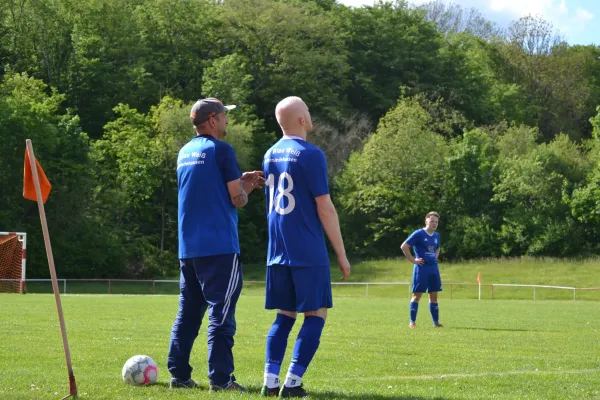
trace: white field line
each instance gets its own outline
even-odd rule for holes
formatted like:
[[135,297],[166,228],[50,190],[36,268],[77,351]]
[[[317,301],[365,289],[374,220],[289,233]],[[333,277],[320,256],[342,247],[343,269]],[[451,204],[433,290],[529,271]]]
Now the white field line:
[[466,378],[502,377],[506,376],[525,375],[568,375],[587,374],[600,373],[600,369],[582,369],[578,370],[565,370],[543,371],[534,370],[526,371],[515,371],[493,372],[494,371],[480,373],[452,374],[426,375],[404,376],[393,376],[371,377],[357,377],[337,378],[338,380],[347,381],[393,381],[416,380],[427,380],[450,379],[455,378],[459,379]]

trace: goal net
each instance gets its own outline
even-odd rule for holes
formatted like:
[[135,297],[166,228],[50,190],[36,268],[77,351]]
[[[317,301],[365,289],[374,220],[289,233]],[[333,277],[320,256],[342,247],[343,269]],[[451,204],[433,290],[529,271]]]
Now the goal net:
[[26,237],[26,233],[6,232],[0,232],[0,292],[24,293],[25,285]]

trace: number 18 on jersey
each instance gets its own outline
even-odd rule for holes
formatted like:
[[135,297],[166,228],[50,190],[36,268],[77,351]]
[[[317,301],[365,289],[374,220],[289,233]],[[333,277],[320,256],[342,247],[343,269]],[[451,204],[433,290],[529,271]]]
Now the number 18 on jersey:
[[293,266],[328,266],[329,263],[322,226],[318,215],[315,198],[329,193],[327,177],[327,168],[324,154],[319,148],[300,139],[290,139],[284,137],[266,152],[263,162],[263,170],[266,181],[265,189],[269,237],[267,265],[277,264]]
[[[279,175],[277,186],[275,183],[275,174],[269,174],[266,183],[269,193],[269,202],[268,209],[269,214],[275,209],[276,212],[281,215],[285,215],[290,213],[294,210],[296,202],[292,192],[294,188],[294,182],[292,177],[288,172],[284,172]],[[287,205],[283,206],[283,201],[284,197],[287,201]],[[276,191],[278,195],[274,195]]]

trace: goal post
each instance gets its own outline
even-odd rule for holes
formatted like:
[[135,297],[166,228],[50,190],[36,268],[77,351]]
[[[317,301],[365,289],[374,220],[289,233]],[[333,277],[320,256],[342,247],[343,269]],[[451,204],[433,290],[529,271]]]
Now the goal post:
[[26,265],[26,233],[20,232],[0,232],[0,292],[25,293]]

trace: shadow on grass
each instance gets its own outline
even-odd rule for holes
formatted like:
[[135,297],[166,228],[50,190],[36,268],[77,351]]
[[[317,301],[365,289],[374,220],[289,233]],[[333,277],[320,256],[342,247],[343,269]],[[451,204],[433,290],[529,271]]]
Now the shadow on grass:
[[[307,388],[309,399],[326,400],[331,400],[335,399],[344,400],[412,400],[443,400],[446,398],[440,397],[426,397],[404,396],[391,394],[387,395],[362,393],[341,393],[334,391],[325,391],[313,390]],[[208,393],[209,388],[209,384],[199,384],[201,387],[194,389],[187,389],[183,388],[177,389],[173,391],[187,394],[192,393],[197,390],[199,394],[202,393]],[[262,386],[252,385],[245,386],[248,390],[244,397],[259,397]],[[155,384],[169,390],[169,382],[160,381]],[[219,392],[218,395],[226,395],[228,392]]]
[[388,400],[392,399],[401,400],[441,400],[445,398],[439,397],[430,398],[432,397],[423,398],[425,397],[406,396],[394,395],[395,394],[385,395],[376,394],[358,393],[352,394],[333,392],[335,391],[326,391],[324,392],[308,390],[309,399],[324,399],[357,400],[361,399],[380,400]]
[[451,329],[456,330],[472,330],[493,331],[497,331],[518,332],[542,332],[541,330],[531,329],[522,329],[500,328],[495,328],[473,327],[454,327]]
[[[307,386],[306,388],[308,395],[308,399],[329,400],[335,399],[344,400],[364,400],[362,399],[371,400],[443,400],[443,397],[427,397],[403,396],[391,394],[387,395],[377,394],[371,394],[362,392],[354,393],[342,393],[334,391],[328,391],[314,390]],[[250,386],[246,386],[248,390],[248,395],[252,396],[255,395],[259,395],[262,386],[248,385]]]
[[164,388],[168,390],[172,390],[176,393],[178,392],[185,393],[189,393],[189,391],[193,391],[197,390],[203,392],[208,392],[209,388],[209,385],[207,384],[198,383],[199,387],[191,389],[189,388],[182,388],[170,389],[170,382],[168,381],[160,381],[154,384],[154,385],[163,387]]

